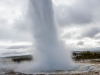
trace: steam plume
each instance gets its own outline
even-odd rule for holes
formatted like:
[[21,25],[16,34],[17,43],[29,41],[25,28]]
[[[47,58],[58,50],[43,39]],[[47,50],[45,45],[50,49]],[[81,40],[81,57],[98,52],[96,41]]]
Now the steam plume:
[[62,70],[66,70],[72,67],[73,65],[72,60],[71,60],[69,52],[65,49],[65,47],[62,43],[60,39],[57,37],[59,37],[58,35],[56,26],[54,20],[54,12],[52,6],[52,1],[50,0],[30,0],[29,14],[29,18],[30,18],[32,24],[31,25],[32,30],[34,39],[35,39],[35,50],[33,55],[34,59],[33,63],[29,64],[27,69],[29,70],[29,69],[33,71],[49,71]]

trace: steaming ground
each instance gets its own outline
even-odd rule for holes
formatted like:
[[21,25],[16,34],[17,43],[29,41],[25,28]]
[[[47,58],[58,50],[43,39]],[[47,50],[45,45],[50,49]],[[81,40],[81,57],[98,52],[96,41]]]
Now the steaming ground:
[[[0,75],[29,75],[27,74],[32,75],[39,75],[43,74],[48,75],[56,75],[60,74],[63,75],[61,74],[66,75],[98,75],[97,71],[98,73],[100,70],[100,64],[97,64],[93,63],[95,64],[91,64],[87,63],[89,64],[83,63],[85,64],[80,63],[76,63],[78,64],[78,66],[73,68],[74,69],[66,70],[52,71],[47,72],[49,71],[45,72],[34,72],[30,73],[26,72],[28,73],[23,72],[25,73],[19,72],[16,71],[23,69],[24,69],[25,66],[32,65],[30,63],[32,62],[26,62],[28,63],[24,62],[20,63],[15,63],[13,62],[9,59],[2,59],[4,60],[0,59]],[[23,67],[22,65],[23,63]],[[19,68],[20,65],[20,69]]]
[[15,63],[10,60],[12,59],[6,59],[2,58],[4,59],[0,58],[0,75],[2,74],[2,75],[9,71],[14,70],[18,64]]

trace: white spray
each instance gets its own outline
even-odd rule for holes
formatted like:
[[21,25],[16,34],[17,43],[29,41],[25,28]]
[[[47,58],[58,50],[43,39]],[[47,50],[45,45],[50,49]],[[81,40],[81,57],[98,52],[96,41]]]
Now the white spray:
[[[44,57],[42,59],[44,61],[39,61],[41,65],[40,68],[41,66],[43,71],[44,69],[44,65],[46,65],[46,70],[64,70],[70,68],[72,64],[70,63],[72,62],[69,55],[66,51],[65,47],[62,44],[59,38],[58,37],[57,31],[56,28],[57,30],[54,20],[54,12],[52,6],[52,1],[50,0],[30,0],[30,12],[29,10],[32,20],[32,28],[34,36],[36,43],[36,50],[38,50],[40,54],[41,53]],[[41,58],[41,56],[39,57]]]
[[[57,29],[54,21],[54,12],[52,6],[52,1],[50,0],[30,0],[30,6],[28,12],[29,12],[28,15],[30,19],[32,24],[31,25],[33,36],[35,40],[35,49],[33,56],[33,62],[28,65],[27,70],[33,71],[37,72],[35,71],[47,71],[64,70],[68,70],[68,69],[73,67],[73,63],[71,59],[69,51],[66,50],[65,47],[61,41],[58,37]],[[24,65],[23,67],[25,67]]]

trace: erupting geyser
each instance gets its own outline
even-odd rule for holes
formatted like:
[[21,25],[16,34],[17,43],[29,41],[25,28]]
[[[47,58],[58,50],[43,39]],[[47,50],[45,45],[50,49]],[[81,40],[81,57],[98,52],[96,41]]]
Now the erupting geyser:
[[34,54],[33,57],[34,55],[34,60],[31,66],[31,70],[36,71],[47,71],[64,70],[68,70],[68,69],[73,67],[73,63],[70,56],[69,52],[65,49],[65,47],[62,43],[58,36],[57,29],[54,21],[54,17],[53,13],[54,14],[52,5],[52,1],[50,0],[30,0],[29,15],[30,15],[29,17],[31,21],[32,24],[31,25],[32,30],[34,39],[35,39],[35,49],[36,49]]

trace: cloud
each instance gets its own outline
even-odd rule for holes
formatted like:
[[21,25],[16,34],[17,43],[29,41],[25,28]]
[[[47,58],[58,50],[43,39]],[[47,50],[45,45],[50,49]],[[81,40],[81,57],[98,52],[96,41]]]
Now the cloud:
[[85,25],[90,23],[93,22],[96,15],[95,11],[96,12],[99,11],[100,8],[98,8],[100,5],[100,1],[98,0],[93,1],[89,0],[88,1],[86,0],[80,0],[82,1],[78,0],[77,1],[75,4],[69,6],[65,5],[64,5],[55,6],[54,10],[55,8],[55,13],[57,21],[59,24],[60,25],[62,26],[63,25],[67,26],[66,25],[74,24]]
[[89,29],[87,28],[86,28],[82,35],[84,37],[94,38],[99,32],[100,34],[100,28],[96,27],[93,27]]
[[79,45],[84,45],[84,42],[82,41],[80,41],[76,44]]
[[[0,28],[0,41],[4,40],[4,41],[6,40],[10,41],[8,40],[15,41],[30,41],[31,39],[31,35],[29,34],[30,33],[24,32],[25,33],[17,31],[14,29],[5,27],[3,28],[4,27]],[[29,40],[29,38],[30,38],[30,39]]]
[[6,40],[7,41],[17,41],[21,42],[22,41],[30,41],[31,39],[31,34],[27,31],[29,30],[28,27],[29,26],[27,22],[27,26],[26,24],[27,20],[26,22],[25,17],[26,12],[25,12],[27,8],[27,0],[20,0],[22,1],[18,0],[17,1],[15,0],[3,0],[5,1],[1,0],[0,1],[0,41]]
[[26,45],[28,46],[22,45],[23,46],[19,45],[21,46],[11,46],[6,49],[21,49],[24,48],[22,49],[27,48],[32,47],[30,46]]
[[13,54],[13,55],[17,54],[21,54],[21,52],[11,51],[13,52],[5,52],[1,54],[4,55],[8,55],[11,54],[9,55]]

